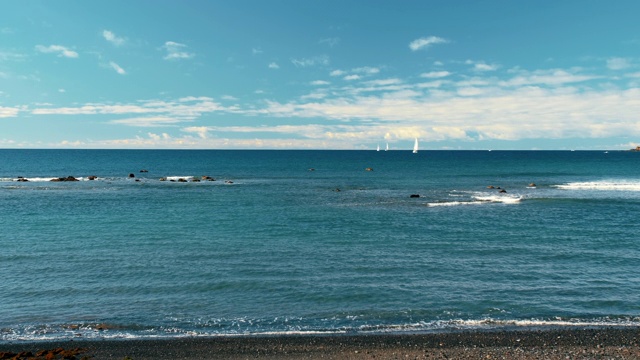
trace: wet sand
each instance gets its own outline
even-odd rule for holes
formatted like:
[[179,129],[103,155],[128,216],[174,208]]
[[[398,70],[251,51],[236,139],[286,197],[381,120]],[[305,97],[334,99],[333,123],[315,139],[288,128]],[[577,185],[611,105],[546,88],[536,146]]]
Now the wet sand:
[[[73,356],[77,359],[131,359],[135,360],[152,359],[228,359],[232,360],[245,359],[552,359],[640,359],[640,328],[604,328],[600,329],[580,329],[468,332],[404,335],[350,335],[314,336],[215,337],[145,340],[83,340],[56,342],[39,342],[0,344],[0,359],[23,352],[23,356],[17,359],[35,359],[38,351],[59,349],[76,350]],[[62,359],[62,355],[48,355],[52,358]],[[28,357],[25,352],[30,352],[35,357]]]

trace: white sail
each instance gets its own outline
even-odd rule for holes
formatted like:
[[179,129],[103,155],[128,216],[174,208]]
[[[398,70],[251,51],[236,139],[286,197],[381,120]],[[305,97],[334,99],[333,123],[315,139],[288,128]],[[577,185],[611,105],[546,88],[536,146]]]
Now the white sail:
[[385,151],[388,151],[389,150],[389,146],[387,142],[386,145]]
[[380,151],[380,147],[381,146],[377,145],[377,151]]
[[419,147],[418,143],[418,139],[416,137],[415,140],[414,146],[413,150],[413,153],[417,153],[418,151],[418,147]]

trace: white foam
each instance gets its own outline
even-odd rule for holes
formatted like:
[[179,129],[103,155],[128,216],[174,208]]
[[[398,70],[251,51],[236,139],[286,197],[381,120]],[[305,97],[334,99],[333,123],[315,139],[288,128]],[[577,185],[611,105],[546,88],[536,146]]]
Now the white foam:
[[494,203],[515,204],[519,203],[523,199],[522,196],[508,195],[483,195],[481,196],[475,196],[474,198],[479,201],[484,202]]
[[555,187],[565,190],[588,190],[611,191],[640,191],[640,181],[610,180],[602,180],[604,181],[582,182],[575,182],[559,185],[555,185]]
[[478,205],[487,203],[484,201],[449,201],[447,202],[438,202],[428,203],[427,206],[432,207],[457,206],[464,205]]

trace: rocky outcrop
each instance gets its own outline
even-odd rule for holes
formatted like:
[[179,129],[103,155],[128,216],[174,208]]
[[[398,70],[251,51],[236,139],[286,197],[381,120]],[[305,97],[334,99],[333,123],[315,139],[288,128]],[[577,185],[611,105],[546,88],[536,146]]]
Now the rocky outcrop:
[[69,176],[65,178],[64,177],[51,179],[50,181],[55,182],[60,182],[75,181],[79,181],[79,180],[72,176]]

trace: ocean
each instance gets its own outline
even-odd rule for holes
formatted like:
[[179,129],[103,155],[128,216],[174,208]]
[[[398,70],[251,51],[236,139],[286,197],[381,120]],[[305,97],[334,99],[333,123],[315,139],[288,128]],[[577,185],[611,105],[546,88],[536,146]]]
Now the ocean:
[[[424,151],[414,154],[407,151],[32,150],[0,149],[0,342],[76,339],[111,339],[290,334],[342,334],[409,333],[541,327],[640,326],[640,153],[628,151]],[[71,176],[80,181],[50,181]]]

